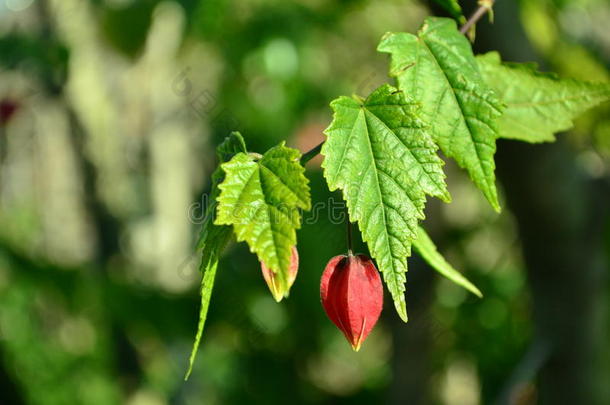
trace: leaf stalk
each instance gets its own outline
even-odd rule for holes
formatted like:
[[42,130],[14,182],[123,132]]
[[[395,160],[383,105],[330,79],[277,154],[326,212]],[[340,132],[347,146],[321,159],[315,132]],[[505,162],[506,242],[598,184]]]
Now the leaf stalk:
[[324,143],[324,141],[323,141],[313,148],[303,154],[300,160],[300,164],[304,166],[312,159],[317,156],[320,152]]
[[483,16],[492,10],[495,0],[479,0],[479,6],[464,25],[459,30],[461,34],[466,34],[472,26],[478,22]]

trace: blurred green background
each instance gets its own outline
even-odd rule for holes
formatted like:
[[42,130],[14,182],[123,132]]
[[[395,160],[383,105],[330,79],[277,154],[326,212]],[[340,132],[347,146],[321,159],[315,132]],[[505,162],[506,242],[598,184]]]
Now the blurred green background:
[[[448,259],[485,292],[480,300],[440,277],[414,255],[407,278],[408,325],[401,322],[388,301],[380,322],[358,354],[326,317],[319,302],[319,280],[327,259],[345,251],[344,225],[332,224],[328,207],[341,199],[328,193],[316,159],[308,165],[313,201],[326,203],[316,217],[309,213],[298,236],[301,266],[289,299],[276,305],[262,279],[259,264],[244,244],[232,244],[221,261],[199,356],[189,382],[182,382],[199,312],[197,256],[193,254],[202,211],[201,195],[209,191],[209,177],[216,164],[213,149],[232,129],[242,131],[251,150],[261,152],[283,140],[305,152],[319,142],[331,118],[328,103],[338,95],[366,94],[387,79],[387,58],[374,50],[385,31],[415,31],[428,14],[445,15],[434,3],[404,0],[0,0],[0,404],[103,404],[154,405],[239,404],[610,404],[609,264],[610,242],[610,106],[606,104],[586,114],[556,144],[528,145],[499,140],[497,161],[504,211],[497,216],[462,172],[449,162],[446,167],[453,204],[429,203],[426,225]],[[584,80],[610,80],[610,2],[603,0],[502,0],[497,3],[493,26],[484,18],[477,28],[476,52],[498,49],[508,61],[538,61],[544,69]],[[467,15],[476,7],[475,1],[463,1]]]

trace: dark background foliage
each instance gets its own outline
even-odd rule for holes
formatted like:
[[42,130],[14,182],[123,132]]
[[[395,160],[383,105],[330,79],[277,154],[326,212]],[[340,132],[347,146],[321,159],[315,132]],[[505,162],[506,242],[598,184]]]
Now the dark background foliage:
[[[610,108],[607,104],[587,113],[555,144],[529,145],[503,140],[498,142],[497,166],[504,211],[496,215],[463,173],[449,162],[446,167],[453,204],[430,203],[425,223],[446,256],[486,294],[481,300],[441,278],[416,256],[411,257],[407,288],[408,325],[402,323],[387,300],[382,319],[360,352],[355,354],[323,312],[319,300],[319,278],[328,259],[345,251],[344,225],[338,223],[341,195],[329,194],[316,159],[308,167],[313,203],[323,204],[308,214],[298,235],[301,266],[289,299],[275,304],[262,278],[257,261],[244,244],[232,244],[221,262],[200,352],[190,381],[182,382],[198,316],[198,258],[193,252],[210,174],[216,164],[213,149],[230,130],[241,130],[252,150],[261,152],[283,140],[304,151],[319,143],[331,117],[328,103],[338,95],[366,94],[387,79],[387,58],[374,50],[385,31],[415,31],[427,14],[444,15],[433,3],[402,0],[180,0],[3,0],[0,9],[0,404],[190,404],[363,404],[604,404],[610,397],[610,351],[608,303]],[[610,5],[604,0],[497,1],[494,25],[484,19],[477,28],[476,52],[498,49],[508,61],[535,61],[565,77],[608,81],[610,61]],[[462,3],[467,14],[477,6],[472,0]]]

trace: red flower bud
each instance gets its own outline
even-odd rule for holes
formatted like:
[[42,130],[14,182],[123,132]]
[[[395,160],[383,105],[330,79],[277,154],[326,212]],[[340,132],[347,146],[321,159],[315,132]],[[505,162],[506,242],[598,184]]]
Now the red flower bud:
[[342,331],[354,350],[358,351],[361,345],[375,325],[380,315],[383,304],[383,288],[379,274],[371,259],[364,255],[353,256],[350,252],[349,256],[341,255],[334,257],[328,262],[321,279],[320,291],[322,303],[327,315],[334,324]]
[[289,291],[295,280],[297,275],[299,264],[299,255],[296,246],[293,246],[290,262],[288,285],[284,289],[277,275],[277,274],[270,270],[265,264],[261,262],[261,268],[263,276],[275,300],[279,303],[284,297],[288,297]]

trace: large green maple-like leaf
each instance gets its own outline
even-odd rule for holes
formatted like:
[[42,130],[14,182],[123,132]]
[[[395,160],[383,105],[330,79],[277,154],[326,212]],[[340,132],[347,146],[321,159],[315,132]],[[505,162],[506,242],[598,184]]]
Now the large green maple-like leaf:
[[495,141],[498,135],[497,120],[501,114],[502,106],[494,94],[484,82],[468,40],[459,32],[454,20],[443,18],[427,18],[417,36],[407,33],[387,33],[378,47],[379,51],[391,54],[390,75],[397,78],[399,88],[422,104],[426,121],[432,125],[432,135],[445,155],[453,158],[463,168],[467,170],[472,180],[483,193],[494,208],[500,210],[495,183],[495,167],[494,156],[496,149]]
[[355,98],[341,97],[330,103],[335,115],[332,124],[324,131],[328,138],[322,149],[324,174],[331,191],[340,188],[347,203],[349,216],[352,221],[357,222],[372,255],[376,260],[394,300],[397,311],[403,320],[407,320],[405,300],[404,296],[407,266],[407,258],[410,254],[411,243],[417,236],[417,224],[419,219],[424,219],[425,194],[436,196],[446,201],[450,200],[442,170],[443,162],[436,154],[437,148],[418,113],[419,106],[406,98],[403,92],[385,84],[375,91],[365,100]]
[[413,243],[417,251],[426,262],[442,275],[453,282],[468,290],[479,297],[483,297],[481,291],[450,264],[445,259],[438,251],[434,243],[426,232],[422,227],[418,227],[418,238]]
[[[212,175],[212,185],[204,218],[197,248],[202,251],[200,270],[203,275],[200,291],[201,299],[199,318],[196,335],[189,360],[189,365],[185,377],[185,381],[190,376],[201,340],[204,328],[219,260],[222,252],[231,238],[231,227],[224,225],[217,225],[213,224],[217,198],[219,193],[218,185],[222,182],[225,175],[220,165]],[[216,148],[219,163],[228,162],[236,153],[246,153],[246,145],[240,133],[233,132]]]
[[506,109],[499,121],[499,137],[520,140],[533,143],[555,141],[554,133],[566,130],[573,126],[572,120],[585,111],[601,103],[610,99],[610,83],[598,83],[559,78],[554,74],[537,72],[537,65],[533,63],[522,64],[512,63],[503,63],[498,52],[491,52],[484,55],[478,55],[477,59],[485,80],[495,91],[506,105]]
[[296,229],[300,228],[301,218],[300,209],[308,210],[310,206],[310,198],[308,181],[304,174],[304,168],[299,164],[300,151],[286,147],[283,143],[266,152],[260,159],[246,153],[239,153],[222,166],[226,178],[219,186],[221,191],[218,200],[216,225],[232,225],[238,240],[247,242],[252,252],[256,253],[260,261],[275,273],[284,290],[288,291],[288,284],[291,250],[292,246],[296,245]]

